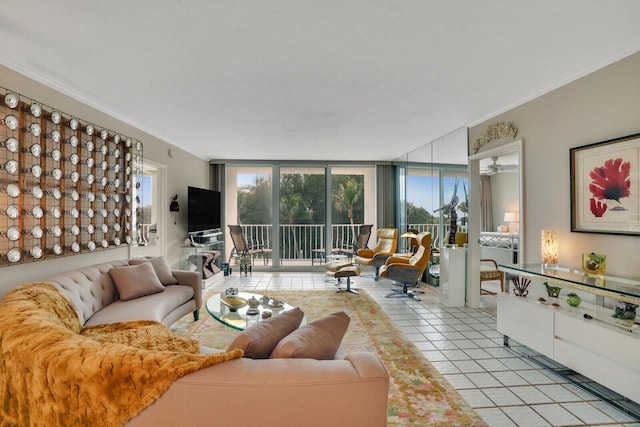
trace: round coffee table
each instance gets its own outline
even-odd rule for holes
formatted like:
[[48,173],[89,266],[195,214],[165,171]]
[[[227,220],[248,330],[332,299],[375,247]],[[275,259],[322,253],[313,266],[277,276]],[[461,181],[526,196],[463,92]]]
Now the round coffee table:
[[[221,301],[224,291],[209,298],[206,303],[206,308],[209,314],[216,320],[229,327],[240,331],[244,331],[247,325],[246,314],[250,307],[247,305],[236,310],[232,310]],[[272,316],[276,316],[294,308],[294,307],[284,302],[281,307],[276,307],[271,305],[262,303],[263,294],[259,294],[244,292],[239,292],[238,297],[248,300],[254,297],[262,302],[257,308],[259,312],[258,317],[258,321],[262,321],[262,312],[268,310],[272,312]]]

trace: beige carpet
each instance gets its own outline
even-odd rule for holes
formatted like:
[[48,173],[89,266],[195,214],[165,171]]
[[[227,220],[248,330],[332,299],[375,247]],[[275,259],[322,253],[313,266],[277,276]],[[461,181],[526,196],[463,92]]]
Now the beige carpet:
[[[420,426],[486,426],[482,420],[446,380],[431,365],[413,343],[408,340],[379,305],[363,291],[358,295],[328,291],[280,291],[267,294],[304,310],[308,321],[342,310],[346,312],[351,318],[349,329],[343,340],[343,345],[347,351],[361,350],[374,352],[382,359],[390,374],[390,384],[388,412],[388,425],[393,426],[415,425]],[[192,315],[186,316],[175,324],[172,328],[176,333],[198,339],[204,345],[215,348],[224,348],[238,332],[224,326],[212,318],[203,306],[198,323],[192,321]]]

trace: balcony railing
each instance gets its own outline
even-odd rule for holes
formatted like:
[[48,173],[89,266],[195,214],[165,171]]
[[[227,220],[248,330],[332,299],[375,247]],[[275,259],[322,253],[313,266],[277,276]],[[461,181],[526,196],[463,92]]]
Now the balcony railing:
[[[281,262],[294,261],[311,261],[312,257],[320,250],[325,250],[325,225],[293,224],[280,225],[278,236],[280,244],[280,258]],[[329,251],[334,248],[342,248],[355,242],[360,224],[333,224],[331,233],[332,239]],[[244,224],[242,228],[249,245],[259,245],[265,248],[273,248],[271,237],[272,225]],[[433,242],[438,234],[439,224],[410,224],[408,228],[418,230],[418,232],[431,232]],[[376,237],[372,234],[369,243],[369,247],[375,245]],[[399,248],[405,248],[406,243],[399,241]],[[444,230],[445,236],[449,230],[449,225],[445,225]]]

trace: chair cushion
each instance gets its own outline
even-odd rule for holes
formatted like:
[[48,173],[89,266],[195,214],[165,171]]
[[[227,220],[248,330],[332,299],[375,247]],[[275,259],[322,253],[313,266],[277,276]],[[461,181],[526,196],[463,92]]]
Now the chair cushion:
[[237,336],[228,347],[228,351],[238,348],[244,350],[244,357],[255,359],[264,359],[268,358],[280,340],[288,335],[297,329],[302,321],[304,314],[301,309],[297,307],[281,314],[261,321],[259,323],[248,328]]
[[483,279],[498,279],[502,277],[504,272],[492,270],[494,271],[481,271],[479,276]]
[[150,263],[143,263],[138,265],[110,269],[109,273],[112,278],[120,296],[120,299],[124,301],[151,294],[161,292],[165,289]]
[[310,358],[320,360],[333,360],[340,345],[343,337],[347,330],[350,320],[349,316],[343,312],[338,312],[316,320],[299,328],[281,340],[275,347],[271,354],[271,358]]

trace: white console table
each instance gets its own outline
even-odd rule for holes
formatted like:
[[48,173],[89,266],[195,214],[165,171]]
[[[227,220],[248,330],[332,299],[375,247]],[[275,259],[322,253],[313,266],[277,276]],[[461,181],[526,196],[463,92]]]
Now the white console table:
[[[640,282],[613,277],[595,278],[584,275],[581,271],[564,268],[545,268],[538,264],[527,265],[501,265],[500,269],[509,275],[523,277],[531,280],[528,297],[519,297],[510,292],[507,283],[506,292],[498,294],[497,319],[497,330],[505,336],[505,345],[512,339],[577,372],[633,401],[630,406],[621,407],[615,402],[610,402],[639,419],[640,413],[636,412],[640,402],[640,390],[635,379],[640,378],[640,331],[637,320],[622,320],[611,317],[615,310],[604,306],[620,301],[636,304],[640,303]],[[584,296],[596,295],[595,303],[583,302],[577,307],[571,307],[564,301],[568,292],[575,292]],[[543,295],[540,290],[543,281],[563,288],[558,298],[548,297],[544,291],[545,304],[538,302],[538,296]],[[560,304],[557,308],[552,307],[551,303]],[[613,299],[605,304],[605,298]]]

